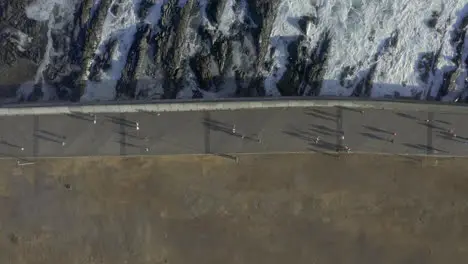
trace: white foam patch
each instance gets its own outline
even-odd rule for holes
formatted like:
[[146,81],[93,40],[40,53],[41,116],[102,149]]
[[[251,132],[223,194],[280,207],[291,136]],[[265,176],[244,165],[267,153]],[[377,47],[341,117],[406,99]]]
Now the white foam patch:
[[35,81],[37,83],[42,82],[42,76],[43,72],[48,64],[50,63],[50,55],[53,49],[52,29],[55,21],[54,17],[51,17],[48,23],[47,39],[48,39],[44,55],[42,60],[36,72]]
[[234,0],[227,0],[226,4],[222,13],[221,18],[219,22],[218,29],[225,35],[229,35],[230,33],[230,29],[232,25],[236,20],[237,19],[236,15],[233,10]]
[[152,25],[156,25],[159,21],[161,17],[161,7],[168,1],[166,0],[159,0],[151,7],[146,18],[145,17],[145,22],[150,24]]
[[281,96],[276,86],[276,84],[281,78],[286,70],[289,54],[288,56],[287,47],[291,42],[296,40],[301,33],[297,23],[298,18],[313,14],[314,7],[312,1],[300,0],[295,1],[289,0],[281,2],[280,7],[273,25],[271,36],[271,46],[275,48],[275,51],[273,55],[273,67],[275,70],[267,74],[264,84],[267,96]]
[[117,82],[120,78],[126,62],[127,56],[136,32],[136,25],[138,21],[137,15],[135,14],[136,6],[137,8],[142,0],[126,0],[122,1],[118,0],[114,0],[111,5],[119,3],[119,11],[115,16],[109,11],[104,22],[101,34],[99,47],[96,50],[96,54],[101,54],[103,51],[103,47],[110,38],[117,38],[117,47],[111,56],[111,68],[103,73],[101,77],[101,82],[96,82],[88,81],[84,93],[80,99],[84,101],[95,100],[115,100],[116,92],[115,90]]
[[[295,37],[300,33],[295,22],[300,17],[304,15],[317,15],[319,22],[316,26],[309,26],[307,35],[312,46],[316,45],[318,39],[323,32],[330,30],[332,42],[328,55],[328,61],[322,88],[322,95],[333,95],[346,96],[351,94],[352,90],[342,86],[337,82],[344,67],[349,66],[356,66],[355,73],[348,78],[357,80],[367,72],[372,65],[372,59],[382,41],[389,37],[395,30],[399,31],[398,46],[379,58],[374,80],[378,85],[374,86],[372,97],[379,97],[391,95],[396,92],[403,96],[409,96],[426,88],[418,85],[417,74],[414,67],[420,53],[435,51],[441,44],[443,55],[453,54],[453,48],[448,41],[449,33],[444,35],[437,32],[437,28],[442,28],[448,20],[447,32],[457,16],[461,18],[461,12],[466,12],[467,7],[460,11],[467,3],[463,0],[437,0],[433,1],[389,0],[374,1],[366,0],[319,0],[315,1],[301,0],[285,0],[281,4],[272,34],[272,46],[277,47],[274,64],[278,69],[276,77],[268,76],[265,83],[269,94],[275,94],[273,80],[282,75],[286,66],[287,55],[281,54],[286,51],[285,46],[295,39],[286,37]],[[424,23],[433,10],[439,12],[440,16],[436,29],[430,28]],[[451,63],[442,56],[437,65],[438,69]]]
[[[137,6],[141,0],[113,0],[111,6],[118,3],[119,9],[118,7],[119,12],[115,17],[112,12],[108,11],[103,26],[100,39],[101,41],[100,45],[101,45],[108,41],[111,36],[115,34],[122,36],[121,32],[126,30],[135,25],[138,21],[137,17],[134,11],[134,6]],[[99,52],[99,50],[96,51]]]
[[[397,93],[403,96],[410,96],[421,91],[430,92],[433,96],[441,82],[443,73],[454,66],[450,59],[454,54],[453,44],[450,40],[453,27],[461,23],[461,19],[468,11],[466,0],[435,0],[429,1],[396,0],[282,0],[271,34],[271,46],[276,48],[273,57],[273,66],[276,70],[266,73],[265,79],[266,94],[270,96],[280,96],[276,86],[286,69],[288,58],[287,47],[300,33],[297,23],[299,17],[309,15],[317,17],[320,22],[316,25],[310,25],[306,32],[310,47],[316,46],[322,33],[329,31],[332,38],[322,89],[322,95],[349,96],[353,89],[341,86],[338,80],[345,66],[355,66],[355,72],[347,77],[347,82],[357,82],[364,77],[373,64],[372,58],[377,53],[379,45],[396,30],[399,32],[398,45],[380,56],[373,81],[372,97],[386,97]],[[115,97],[115,83],[120,77],[128,51],[134,36],[135,25],[139,22],[134,10],[141,0],[114,0],[113,4],[119,4],[119,13],[115,16],[108,10],[96,54],[102,53],[102,45],[112,37],[118,38],[118,47],[112,57],[112,65],[110,70],[104,73],[102,83],[96,84],[89,82],[84,97],[90,99],[96,98],[110,100]],[[82,0],[36,0],[24,9],[28,18],[40,21],[49,21],[49,30],[58,30],[68,18],[72,20],[76,5]],[[228,0],[217,29],[224,35],[228,35],[233,23],[248,18],[246,0]],[[440,58],[436,65],[436,75],[431,75],[428,85],[420,83],[415,65],[421,53],[437,51],[442,46]],[[161,7],[168,0],[156,0],[144,21],[155,26],[161,17]],[[425,22],[433,11],[437,11],[440,15],[435,29],[428,27]],[[55,52],[51,47],[52,43],[49,32],[49,41],[41,68],[49,63],[49,56]],[[455,79],[458,88],[462,88],[467,75],[466,70],[462,70]],[[197,0],[199,8],[204,9],[208,0]],[[177,4],[181,7],[187,4],[187,0],[179,0]],[[468,55],[468,51],[464,51],[462,55],[465,60]],[[203,21],[206,21],[205,12],[201,10]],[[92,12],[100,1],[95,0]],[[20,38],[19,49],[24,41]],[[223,96],[229,93],[220,92]],[[233,10],[234,3],[238,4]],[[36,82],[40,79],[39,73]],[[464,49],[468,49],[466,43]]]
[[100,82],[88,81],[83,95],[81,98],[82,101],[101,100],[112,100],[116,99],[116,85],[121,76],[126,63],[127,56],[133,41],[136,31],[136,26],[134,25],[122,32],[118,39],[118,46],[115,50],[111,55],[111,66],[110,70],[103,72]]
[[55,6],[59,9],[59,14],[63,14],[63,16],[72,15],[75,9],[75,5],[78,0],[37,0],[31,4],[24,9],[28,18],[39,21],[47,21],[52,13]]
[[17,99],[25,99],[30,96],[34,89],[35,82],[33,81],[29,81],[22,83],[16,92],[17,96]]
[[1,32],[9,35],[8,40],[9,41],[15,44],[17,49],[22,52],[26,52],[26,47],[31,43],[33,39],[25,33],[19,30],[10,28],[5,29]]

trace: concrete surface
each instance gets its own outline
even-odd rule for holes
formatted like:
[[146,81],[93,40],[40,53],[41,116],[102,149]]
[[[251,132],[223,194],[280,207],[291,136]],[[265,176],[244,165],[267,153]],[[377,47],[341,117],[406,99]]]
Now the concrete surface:
[[31,166],[17,166],[13,160],[0,160],[0,263],[30,264],[77,263],[133,264],[144,263],[201,264],[314,263],[327,264],[464,263],[468,257],[468,183],[466,159],[443,159],[372,155],[347,155],[338,157],[322,154],[263,154],[259,155],[241,155],[238,164],[222,157],[210,156],[178,156],[53,159],[41,159]]
[[45,102],[35,103],[5,104],[0,107],[0,116],[35,115],[47,115],[81,113],[112,113],[116,114],[125,113],[156,112],[212,111],[231,110],[287,108],[324,107],[337,107],[402,111],[418,111],[444,113],[449,113],[468,114],[468,108],[466,104],[454,103],[447,103],[432,101],[372,99],[341,98],[335,98],[319,97],[312,99],[305,97],[290,97],[282,98],[238,98],[207,100],[182,100],[132,101],[92,102],[75,103],[67,102]]
[[[468,128],[465,124],[465,114],[442,114],[430,112],[396,112],[388,110],[364,110],[330,107],[326,108],[304,108],[185,112],[100,114],[96,115],[96,125],[93,116],[86,114],[22,116],[6,116],[1,118],[0,135],[2,139],[0,149],[2,156],[28,159],[39,157],[156,155],[195,154],[233,154],[232,158],[241,153],[332,152],[347,146],[352,152],[461,156],[468,155]],[[453,137],[447,132],[452,128],[458,137]],[[320,137],[319,143],[315,143],[316,137]],[[431,119],[430,124],[426,123],[426,119]],[[235,134],[231,131],[235,127]]]

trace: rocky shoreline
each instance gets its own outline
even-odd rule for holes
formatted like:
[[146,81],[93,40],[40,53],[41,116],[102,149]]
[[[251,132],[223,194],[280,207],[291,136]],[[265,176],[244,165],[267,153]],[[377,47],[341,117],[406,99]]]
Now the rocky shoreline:
[[[272,96],[320,96],[323,82],[327,80],[326,71],[329,66],[329,57],[337,40],[333,32],[329,29],[320,33],[317,41],[312,42],[310,29],[326,22],[318,6],[307,15],[291,19],[298,28],[298,34],[293,36],[272,36],[275,21],[282,8],[283,0],[224,0],[214,1],[185,0],[142,0],[138,1],[122,0],[70,0],[67,6],[55,4],[48,18],[32,19],[27,16],[27,8],[34,2],[30,0],[4,0],[0,5],[0,86],[16,84],[15,90],[28,80],[31,87],[19,89],[14,99],[27,101],[48,100],[77,101],[92,87],[108,85],[113,91],[112,100],[194,98]],[[420,55],[415,67],[419,74],[420,85],[427,86],[429,92],[413,94],[415,99],[430,99],[441,100],[452,91],[457,90],[457,98],[464,102],[468,96],[468,77],[463,84],[458,80],[467,75],[468,59],[467,42],[468,15],[458,17],[452,31],[444,21],[439,21],[438,13],[433,13],[425,24],[444,34],[450,34],[455,55],[450,59],[454,66],[449,69],[436,69],[437,62],[443,55],[437,47]],[[380,62],[395,53],[395,48],[401,40],[401,33],[397,29],[386,38],[376,42],[376,53],[365,61],[343,67],[335,82],[349,91],[350,96],[363,97],[371,96],[377,72]],[[286,43],[287,58],[282,70],[277,64],[278,48],[275,43]],[[267,78],[273,80],[278,93],[272,95],[265,86]],[[27,66],[29,73],[15,79],[15,70]],[[124,20],[130,15],[128,5],[132,7],[133,23],[127,25]],[[121,29],[108,33],[109,25],[116,26]],[[440,83],[432,81],[438,74],[443,76]],[[370,65],[365,70],[357,71],[364,64]],[[227,26],[225,17],[233,17]],[[430,91],[438,91],[433,99]]]

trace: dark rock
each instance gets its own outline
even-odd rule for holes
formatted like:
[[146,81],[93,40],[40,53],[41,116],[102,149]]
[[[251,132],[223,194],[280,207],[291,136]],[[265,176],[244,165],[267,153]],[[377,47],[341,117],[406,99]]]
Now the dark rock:
[[431,17],[429,19],[425,20],[425,24],[430,28],[435,28],[438,22],[438,21],[440,14],[436,11],[432,11]]
[[307,29],[310,24],[317,25],[318,22],[317,18],[311,15],[307,16],[301,16],[298,20],[299,29],[300,29],[303,34],[306,34]]
[[125,66],[121,76],[116,86],[117,98],[127,98],[131,99],[135,98],[136,94],[136,88],[137,80],[135,77],[138,65],[142,55],[146,51],[140,47],[146,42],[146,37],[149,31],[149,26],[141,22],[137,27],[137,31],[134,37],[133,42],[127,56]]
[[208,20],[213,24],[218,24],[218,23],[220,20],[227,2],[226,0],[220,0],[216,1],[210,1],[208,4],[206,8],[206,12]]
[[[131,41],[128,54],[122,54],[125,65],[115,88],[117,99],[170,99],[184,97],[202,98],[205,91],[225,96],[264,96],[266,92],[264,87],[265,75],[277,76],[278,70],[274,57],[276,51],[271,38],[282,38],[282,36],[272,36],[273,25],[283,0],[233,0],[232,7],[227,0],[214,1],[186,0],[182,7],[179,0],[140,0],[138,5],[132,6],[137,16],[137,32]],[[19,81],[3,77],[1,85],[8,83],[9,90],[25,81],[36,80],[37,85],[32,95],[20,95],[23,100],[39,100],[46,93],[40,89],[53,88],[59,100],[79,101],[87,81],[100,82],[106,81],[104,77],[117,62],[111,60],[118,54],[128,50],[118,38],[121,33],[134,28],[123,28],[119,31],[114,30],[108,39],[101,39],[106,19],[121,16],[126,8],[123,1],[101,0],[78,0],[73,13],[66,16],[61,15],[61,6],[57,4],[50,13],[49,21],[35,21],[27,18],[24,9],[34,0],[2,0],[0,4],[0,69],[3,73],[25,63],[37,67]],[[289,56],[285,72],[276,87],[282,95],[314,96],[319,95],[326,70],[333,34],[326,30],[318,37],[319,41],[313,44],[307,39],[307,30],[311,25],[322,26],[321,7],[318,3],[307,15],[287,19],[300,29],[300,35],[287,40]],[[442,45],[421,53],[415,66],[421,85],[429,87],[435,75],[446,75],[446,81],[441,85],[439,98],[454,88],[454,79],[467,68],[468,60],[463,61],[468,17],[462,17],[464,12],[456,12],[456,25],[451,28],[452,21],[441,21],[442,14],[438,11],[428,11],[428,15],[420,21],[441,34],[449,33],[454,56],[450,58],[456,70],[452,73],[437,69],[438,61],[442,58]],[[338,79],[339,85],[352,89],[353,96],[370,96],[378,63],[381,57],[398,47],[400,34],[397,30],[385,39],[376,39],[376,29],[385,21],[376,21],[375,29],[371,29],[366,39],[377,46],[378,52],[354,65],[348,65],[342,69]],[[228,29],[221,31],[219,26],[227,7],[236,15]],[[148,25],[146,19],[155,4],[161,5],[161,15],[155,24]],[[363,7],[355,4],[352,12],[359,12]],[[363,70],[363,63],[372,65]],[[120,24],[125,21],[113,21]],[[8,72],[5,76],[14,76]],[[0,97],[8,93],[2,92]],[[206,19],[200,16],[206,14]]]

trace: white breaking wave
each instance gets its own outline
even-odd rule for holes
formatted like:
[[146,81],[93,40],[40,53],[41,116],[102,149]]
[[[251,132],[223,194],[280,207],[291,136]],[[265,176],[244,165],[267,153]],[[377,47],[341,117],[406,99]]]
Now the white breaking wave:
[[81,0],[37,0],[29,5],[25,10],[27,17],[39,21],[48,21],[55,8],[57,9],[56,14],[60,15],[63,17],[72,17],[75,10],[75,5]]
[[102,72],[101,81],[99,82],[88,81],[86,85],[85,90],[81,98],[82,101],[105,100],[114,100],[116,96],[116,85],[121,76],[123,70],[125,66],[126,58],[132,44],[134,36],[136,32],[136,24],[138,21],[135,10],[140,4],[140,0],[113,0],[111,6],[118,3],[119,7],[119,12],[114,14],[108,10],[102,31],[99,45],[95,53],[99,55],[102,51],[104,45],[112,38],[117,39],[117,47],[111,55],[111,66],[109,70]]
[[[437,91],[428,89],[441,83],[443,72],[453,66],[451,59],[455,51],[451,38],[452,29],[461,23],[459,18],[468,13],[466,0],[435,0],[427,1],[405,0],[283,0],[280,5],[270,38],[272,46],[276,47],[273,57],[273,64],[277,70],[273,73],[266,73],[265,86],[267,95],[276,96],[280,95],[276,86],[286,69],[288,58],[287,45],[301,34],[297,24],[297,19],[302,16],[316,16],[319,22],[315,25],[310,25],[307,30],[307,38],[311,47],[316,45],[322,33],[329,31],[332,39],[320,95],[349,96],[353,90],[342,86],[338,81],[344,68],[350,67],[355,69],[347,78],[356,82],[368,73],[372,66],[377,63],[373,80],[372,97],[380,97],[391,96],[396,93],[402,96],[411,96],[419,92],[425,93],[430,91],[433,96]],[[117,47],[112,55],[112,64],[110,69],[102,74],[103,83],[88,82],[82,100],[115,100],[115,85],[121,74],[127,54],[134,37],[138,21],[135,11],[141,0],[114,0],[119,6],[119,12],[115,16],[108,10],[100,41],[96,54],[100,53],[104,44],[111,38],[118,38]],[[72,17],[75,5],[80,0],[37,0],[26,9],[26,13],[29,18],[41,21],[48,21],[55,5],[62,17]],[[440,50],[441,55],[435,66],[437,71],[425,84],[419,79],[416,64],[422,54]],[[233,12],[234,0],[228,0],[217,29],[225,35],[229,35],[230,29],[234,21],[244,19],[245,15]],[[161,7],[167,0],[155,1],[144,21],[156,27],[161,15]],[[398,44],[373,60],[385,40],[391,37],[394,33],[398,31]],[[428,27],[426,22],[432,12],[438,13],[438,23],[433,27]],[[459,89],[468,75],[465,70],[461,70],[456,79]],[[204,8],[208,0],[198,0],[199,8]],[[468,41],[465,42],[463,59],[468,55]],[[180,7],[186,4],[187,0],[178,1]],[[244,12],[247,8],[241,7],[239,12]],[[238,1],[242,5],[246,5],[246,1]],[[206,23],[206,18],[202,18],[202,23]],[[200,13],[205,17],[205,10]],[[452,99],[452,94],[445,99]],[[224,96],[230,92],[223,91]],[[455,94],[460,91],[451,91]]]
[[[279,80],[286,67],[287,57],[286,48],[288,36],[292,37],[300,34],[298,27],[290,23],[296,18],[306,15],[318,16],[319,21],[318,25],[309,27],[307,34],[312,46],[316,45],[319,36],[325,31],[329,30],[333,39],[328,58],[327,66],[321,93],[322,95],[339,96],[349,96],[353,90],[341,86],[337,80],[343,68],[347,66],[356,66],[354,78],[365,74],[374,62],[370,59],[376,54],[380,43],[391,36],[397,30],[399,34],[397,47],[389,53],[384,55],[379,58],[374,80],[376,84],[372,90],[372,97],[382,97],[397,92],[403,96],[410,96],[418,91],[426,89],[418,80],[414,65],[421,53],[433,51],[441,46],[442,55],[436,67],[441,68],[452,63],[448,58],[455,52],[449,40],[451,34],[444,34],[446,30],[450,30],[456,19],[464,14],[460,11],[467,2],[463,0],[438,0],[430,1],[394,0],[318,0],[313,3],[308,0],[289,0],[282,2],[272,35],[272,39],[280,39],[272,46],[277,46],[277,51],[275,55],[275,64],[279,69],[278,73],[274,80]],[[439,15],[439,22],[436,28],[430,28],[424,23],[432,11],[436,11]],[[270,90],[270,94],[278,94],[273,84],[272,76],[268,76],[266,85]],[[438,32],[437,27],[444,30],[444,32]],[[314,5],[318,6],[317,11]]]

